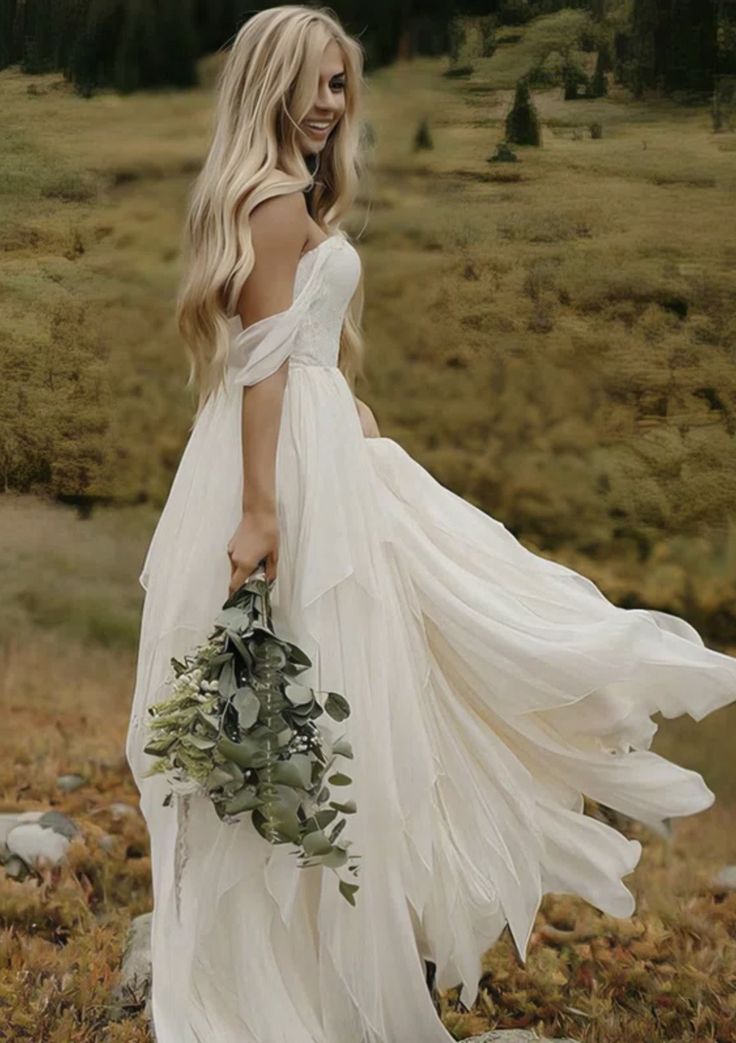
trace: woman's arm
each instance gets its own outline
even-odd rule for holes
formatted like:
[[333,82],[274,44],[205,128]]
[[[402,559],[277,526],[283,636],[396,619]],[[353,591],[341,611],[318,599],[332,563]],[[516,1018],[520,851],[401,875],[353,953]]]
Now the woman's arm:
[[[288,359],[271,376],[243,389],[241,440],[243,467],[242,518],[228,545],[231,573],[229,593],[234,593],[266,557],[266,576],[271,581],[276,575],[278,556],[278,518],[275,483],[275,465],[288,363]],[[298,260],[308,235],[308,216],[303,193],[290,193],[263,201],[250,215],[252,242],[256,259],[239,299],[238,312],[244,329],[256,321],[289,308],[293,301],[293,290]]]

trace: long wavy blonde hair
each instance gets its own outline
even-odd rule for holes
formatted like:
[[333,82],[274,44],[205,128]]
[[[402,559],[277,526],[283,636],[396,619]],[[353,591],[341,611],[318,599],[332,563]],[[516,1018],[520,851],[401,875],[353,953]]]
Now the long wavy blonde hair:
[[[176,321],[187,348],[190,366],[187,388],[196,387],[200,395],[193,424],[210,395],[224,382],[231,332],[229,320],[236,312],[239,295],[254,263],[249,214],[260,203],[271,196],[312,188],[312,217],[328,236],[341,229],[340,220],[354,203],[363,166],[360,110],[363,88],[364,51],[361,44],[345,32],[331,8],[284,4],[255,14],[238,31],[218,79],[214,130],[207,156],[191,190],[182,246],[184,264],[176,306]],[[324,49],[332,39],[339,45],[345,68],[345,110],[320,153],[317,177],[313,179],[298,145],[299,125],[309,111],[319,79],[319,67]],[[362,277],[348,306],[341,336],[338,364],[351,386],[362,371],[363,348],[362,319],[364,293]]]

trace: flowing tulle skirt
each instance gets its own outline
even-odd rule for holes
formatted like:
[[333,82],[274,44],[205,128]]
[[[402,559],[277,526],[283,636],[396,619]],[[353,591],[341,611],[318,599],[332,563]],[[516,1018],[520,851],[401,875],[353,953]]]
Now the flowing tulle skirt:
[[334,874],[316,867],[300,869],[289,847],[270,847],[248,822],[222,824],[205,798],[179,798],[164,808],[164,782],[143,777],[145,707],[163,695],[171,655],[181,655],[205,637],[228,591],[229,565],[225,549],[241,512],[240,389],[233,387],[210,402],[190,438],[140,576],[146,592],[135,697],[127,747],[151,836],[154,896],[152,935],[154,1023],[159,1043],[449,1043],[426,986],[423,957],[435,961],[439,988],[461,984],[464,1003],[473,1003],[483,955],[507,925],[522,960],[543,893],[573,892],[615,917],[631,915],[635,900],[622,879],[636,866],[642,846],[582,812],[584,794],[660,830],[665,819],[703,810],[714,798],[700,775],[652,754],[653,714],[702,716],[736,698],[736,660],[708,649],[690,624],[666,613],[618,609],[584,576],[526,550],[500,523],[446,489],[389,438],[364,439],[349,388],[337,368],[290,363],[276,465],[281,537],[278,578],[272,594],[275,625],[313,658],[306,682],[346,694],[353,712],[341,727],[356,751],[350,770],[358,813],[349,819],[348,835],[361,859],[355,908],[339,895]]

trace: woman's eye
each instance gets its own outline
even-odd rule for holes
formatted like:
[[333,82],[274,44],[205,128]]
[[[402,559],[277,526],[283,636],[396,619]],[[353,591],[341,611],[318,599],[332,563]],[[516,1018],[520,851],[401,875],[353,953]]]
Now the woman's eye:
[[345,81],[332,81],[331,85],[331,89],[336,90],[344,90],[345,86]]

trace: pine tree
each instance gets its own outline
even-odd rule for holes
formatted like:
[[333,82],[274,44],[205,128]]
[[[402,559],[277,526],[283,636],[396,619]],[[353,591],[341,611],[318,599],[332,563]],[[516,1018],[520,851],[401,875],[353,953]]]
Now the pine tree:
[[16,0],[0,0],[0,69],[4,68],[13,63],[16,59],[13,43],[13,28],[16,16]]
[[531,96],[528,80],[523,76],[517,83],[513,105],[506,119],[506,140],[511,143],[537,146],[541,145],[541,126],[538,114]]
[[606,73],[610,68],[610,59],[607,49],[604,45],[598,52],[596,62],[595,69],[587,89],[587,97],[594,98],[599,98],[605,96],[608,91]]
[[717,69],[718,7],[716,0],[634,0],[632,11],[632,65],[629,77],[636,94],[640,94],[646,88],[668,91],[682,89],[711,91]]

